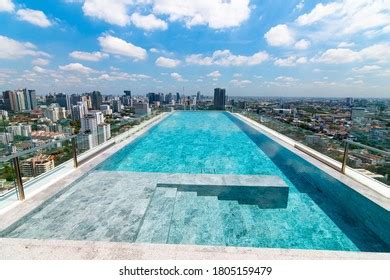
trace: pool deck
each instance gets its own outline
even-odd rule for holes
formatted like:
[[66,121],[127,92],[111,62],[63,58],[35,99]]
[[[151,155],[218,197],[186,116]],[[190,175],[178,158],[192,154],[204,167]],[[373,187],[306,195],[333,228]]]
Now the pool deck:
[[[267,249],[255,248],[227,247],[187,245],[154,244],[124,243],[97,241],[42,240],[13,238],[0,238],[0,259],[85,259],[89,260],[94,259],[208,259],[308,259],[390,259],[390,253],[345,252],[341,251],[306,250],[286,249],[279,249],[271,248]],[[151,126],[147,126],[140,131],[132,135],[89,160],[63,178],[29,197],[23,202],[15,202],[7,211],[0,214],[0,232],[11,225],[68,186],[89,172],[99,164],[148,130]],[[357,182],[339,173],[322,163],[302,153],[302,156],[314,164],[325,169],[335,177],[355,186]],[[170,114],[166,114],[163,118],[156,121],[153,125],[157,124]],[[373,195],[371,191],[368,196]]]
[[0,259],[19,260],[176,260],[276,260],[390,260],[390,254],[386,253],[372,253],[333,251],[262,248],[229,247],[186,245],[156,244],[123,243],[111,242],[48,240],[16,239],[1,238],[0,241]]

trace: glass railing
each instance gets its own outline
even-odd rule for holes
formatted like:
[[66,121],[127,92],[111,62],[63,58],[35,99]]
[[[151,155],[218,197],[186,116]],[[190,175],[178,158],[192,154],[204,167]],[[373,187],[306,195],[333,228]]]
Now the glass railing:
[[[100,128],[94,133],[80,133],[76,135],[69,136],[63,139],[48,142],[29,149],[16,151],[7,155],[0,156],[0,200],[11,193],[22,201],[24,198],[23,192],[31,186],[35,179],[51,176],[60,168],[70,170],[78,166],[80,157],[91,150],[91,155],[98,153],[103,149],[105,144],[113,144],[112,138],[128,131],[138,125],[162,113],[158,111],[149,115],[131,119],[116,125],[112,125]],[[88,158],[89,154],[85,156]]]
[[[360,143],[344,139],[343,135],[337,136],[329,136],[323,133],[316,133],[298,123],[295,125],[281,121],[273,117],[248,111],[240,111],[238,112],[249,118],[310,148],[342,164],[351,168],[363,175],[377,181],[390,187],[390,148],[386,150],[379,149],[375,147],[371,147]],[[345,154],[345,148],[347,144],[347,154]]]
[[4,197],[16,189],[16,179],[13,161],[11,160],[7,160],[0,162],[0,198]]

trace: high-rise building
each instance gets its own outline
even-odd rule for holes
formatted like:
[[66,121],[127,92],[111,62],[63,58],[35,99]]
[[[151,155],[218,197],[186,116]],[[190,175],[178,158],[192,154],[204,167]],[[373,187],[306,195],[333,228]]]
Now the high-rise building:
[[110,106],[111,105],[106,104],[102,104],[100,107],[100,112],[101,110],[103,114],[106,115],[112,115],[112,110]]
[[30,99],[31,109],[32,110],[36,109],[37,107],[37,102],[36,91],[34,90],[28,90],[28,94]]
[[10,111],[14,111],[13,105],[11,100],[12,98],[13,92],[9,90],[5,91],[3,93],[4,106],[5,110]]
[[113,112],[118,113],[119,113],[123,110],[122,109],[121,101],[117,99],[115,99],[112,101],[113,111]]
[[226,90],[221,88],[215,88],[214,91],[214,109],[217,110],[225,110],[226,100]]
[[51,104],[56,103],[56,96],[52,94],[50,94],[45,97],[46,101],[46,105],[50,105]]
[[180,97],[181,99],[179,92],[177,92],[176,95],[176,101],[175,99],[176,103],[180,103]]
[[110,125],[104,123],[104,117],[101,111],[91,111],[81,119],[81,127],[79,139],[82,143],[83,149],[89,149],[94,147],[108,140],[111,136]]
[[67,110],[71,109],[71,101],[69,95],[63,93],[59,93],[55,96],[57,104],[58,103],[60,107],[64,107]]
[[138,102],[134,104],[135,113],[137,116],[148,115],[151,113],[151,109],[149,108],[149,104],[144,102]]
[[93,110],[99,110],[101,105],[102,105],[103,99],[101,93],[98,91],[94,91],[90,94],[91,104],[92,102],[91,106]]
[[77,105],[73,105],[72,108],[71,112],[72,114],[72,120],[76,120],[74,121],[80,120],[88,113],[88,109],[85,102],[81,101],[80,101],[76,103],[78,104]]
[[125,96],[127,96],[131,98],[131,91],[129,90],[125,90],[124,92]]
[[17,90],[16,93],[16,97],[18,110],[15,111],[25,111],[26,109],[26,104],[24,90]]

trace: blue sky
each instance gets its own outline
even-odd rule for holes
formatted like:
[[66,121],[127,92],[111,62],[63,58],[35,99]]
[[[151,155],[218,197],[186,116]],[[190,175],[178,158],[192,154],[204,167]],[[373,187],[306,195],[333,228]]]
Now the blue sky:
[[23,88],[35,88],[40,95],[55,92],[78,93],[93,90],[100,90],[105,94],[122,94],[124,89],[130,89],[136,94],[144,94],[150,91],[161,92],[183,92],[194,95],[198,90],[207,95],[211,94],[214,87],[225,87],[231,96],[310,96],[327,97],[340,96],[363,97],[390,97],[390,0],[338,0],[334,1],[270,0],[120,0],[53,0],[47,1],[25,0],[0,0],[0,90]]

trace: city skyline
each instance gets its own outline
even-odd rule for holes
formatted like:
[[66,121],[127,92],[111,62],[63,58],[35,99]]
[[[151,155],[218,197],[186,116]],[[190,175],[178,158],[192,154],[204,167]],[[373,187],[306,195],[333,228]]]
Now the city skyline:
[[4,27],[0,33],[0,91],[22,88],[35,89],[37,95],[45,95],[51,92],[79,93],[97,90],[106,95],[121,95],[126,88],[131,89],[134,95],[144,95],[149,92],[178,92],[194,96],[198,90],[205,95],[212,96],[214,88],[226,88],[229,96],[310,97],[388,97],[390,69],[390,46],[388,38],[390,27],[389,4],[379,0],[305,1],[262,1],[236,0],[228,2],[220,1],[182,1],[182,5],[170,0],[136,1],[119,0],[114,3],[103,0],[59,0],[42,3],[35,1],[0,0],[0,21]]

